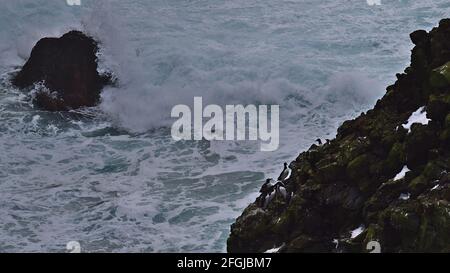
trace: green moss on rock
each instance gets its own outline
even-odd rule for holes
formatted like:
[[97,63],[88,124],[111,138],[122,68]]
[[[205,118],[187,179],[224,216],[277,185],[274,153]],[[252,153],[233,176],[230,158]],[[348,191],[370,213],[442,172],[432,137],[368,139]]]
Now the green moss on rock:
[[450,114],[447,114],[446,118],[445,119],[445,123],[444,124],[445,128],[450,128]]
[[447,87],[450,83],[450,62],[447,62],[447,63],[433,70],[432,71],[430,77],[430,82],[431,86],[438,88]]
[[[344,122],[339,128],[336,138],[329,143],[319,146],[313,144],[308,151],[301,153],[291,165],[293,171],[287,186],[293,194],[289,205],[277,198],[264,211],[254,203],[247,207],[231,228],[231,233],[227,243],[229,252],[260,252],[276,246],[284,245],[280,252],[367,252],[367,244],[372,241],[380,242],[382,252],[450,252],[450,246],[450,43],[450,19],[440,21],[439,27],[429,32],[417,31],[410,35],[415,46],[412,52],[412,62],[405,74],[398,74],[396,83],[388,87],[386,95],[376,103],[375,107],[353,120]],[[427,124],[414,123],[409,131],[402,126],[419,107],[426,107],[427,117],[432,120]],[[358,226],[368,227],[358,236],[351,239],[351,231]],[[403,177],[396,177],[406,166],[410,171]]]
[[361,178],[365,176],[368,173],[371,161],[370,160],[370,156],[366,154],[363,154],[354,159],[348,164],[347,169],[348,176],[352,179],[356,180]]
[[405,164],[406,159],[406,155],[405,148],[403,143],[397,142],[392,147],[388,155],[386,160],[384,162],[384,169],[385,173],[389,174],[389,176],[392,176],[397,173],[402,169]]

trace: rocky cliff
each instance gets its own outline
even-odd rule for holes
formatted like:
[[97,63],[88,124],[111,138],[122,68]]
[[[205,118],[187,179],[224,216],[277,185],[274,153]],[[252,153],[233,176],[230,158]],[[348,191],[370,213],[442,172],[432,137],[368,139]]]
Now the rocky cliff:
[[302,153],[289,165],[293,173],[287,182],[287,189],[294,194],[289,203],[277,197],[264,210],[255,203],[249,205],[232,226],[227,246],[229,252],[262,252],[275,247],[281,247],[278,252],[367,252],[368,242],[378,242],[382,252],[450,252],[450,49],[450,19],[444,19],[429,33],[422,30],[413,32],[410,36],[415,46],[412,51],[411,64],[402,74],[397,74],[397,80],[394,85],[388,87],[385,96],[378,101],[373,109],[353,120],[347,121],[339,128],[335,139],[322,145],[312,145],[310,149]]

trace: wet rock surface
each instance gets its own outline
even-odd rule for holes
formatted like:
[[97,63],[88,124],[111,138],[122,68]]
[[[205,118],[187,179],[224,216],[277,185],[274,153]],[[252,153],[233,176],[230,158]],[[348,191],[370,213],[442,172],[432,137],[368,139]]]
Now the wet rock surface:
[[99,101],[100,97],[100,93],[103,87],[110,82],[110,77],[106,75],[100,75],[97,70],[97,59],[98,45],[95,40],[78,31],[71,31],[58,38],[42,38],[34,47],[28,60],[19,73],[13,78],[12,83],[16,86],[23,89],[32,89],[36,91],[34,101],[37,106],[43,109],[51,111],[57,111],[73,109],[85,106],[95,106]]
[[[372,241],[380,243],[382,252],[450,252],[450,25],[450,19],[444,19],[430,32],[419,30],[410,35],[415,46],[412,51],[411,64],[402,74],[397,74],[397,80],[394,85],[388,87],[385,96],[376,103],[375,107],[353,120],[344,122],[339,129],[335,139],[323,145],[313,145],[309,150],[302,153],[289,165],[293,172],[286,186],[293,195],[288,205],[282,198],[275,198],[264,211],[255,203],[249,205],[232,226],[227,246],[229,252],[263,252],[269,249],[282,246],[279,252],[368,252],[367,244]],[[426,113],[426,121],[416,122],[408,130],[404,126],[415,111],[422,107]]]

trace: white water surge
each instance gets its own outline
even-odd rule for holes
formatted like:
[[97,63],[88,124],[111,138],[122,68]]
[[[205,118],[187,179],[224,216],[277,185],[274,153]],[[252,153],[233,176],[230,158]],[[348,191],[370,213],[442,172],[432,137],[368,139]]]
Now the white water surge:
[[[82,6],[67,6],[64,0],[0,0],[0,123],[0,251],[64,251],[67,241],[79,241],[83,251],[180,252],[224,252],[230,225],[248,203],[254,200],[265,177],[277,177],[283,162],[292,160],[318,138],[331,138],[341,122],[371,107],[393,81],[395,73],[402,71],[409,62],[410,48],[409,33],[418,28],[430,29],[450,13],[450,3],[444,0],[424,1],[382,1],[381,5],[368,5],[366,1],[319,0],[229,0],[225,1],[211,0],[82,0]],[[117,88],[105,88],[100,106],[83,110],[83,119],[67,113],[50,113],[33,108],[28,97],[8,85],[9,74],[25,63],[35,42],[44,36],[59,36],[72,29],[79,29],[95,37],[102,44],[101,69],[111,69],[121,82]],[[194,96],[202,96],[205,104],[279,104],[281,113],[280,150],[271,153],[260,152],[258,142],[173,142],[170,136],[170,110],[176,103],[192,104]]]

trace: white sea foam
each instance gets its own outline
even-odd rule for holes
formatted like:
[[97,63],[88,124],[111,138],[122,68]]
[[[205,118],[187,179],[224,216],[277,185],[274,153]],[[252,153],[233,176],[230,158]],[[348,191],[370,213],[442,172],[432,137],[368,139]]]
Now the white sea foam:
[[[0,215],[4,227],[0,231],[1,251],[65,251],[66,242],[77,240],[84,251],[224,251],[230,224],[248,203],[254,200],[264,178],[278,175],[283,163],[296,157],[299,151],[308,147],[318,137],[331,138],[342,121],[368,109],[383,92],[383,87],[394,80],[395,73],[403,69],[409,61],[411,43],[407,34],[418,28],[431,28],[450,11],[448,1],[395,1],[371,8],[365,2],[331,1],[212,1],[205,5],[203,1],[83,0],[81,6],[68,6],[64,1],[30,0],[0,1],[0,74],[8,73],[24,63],[36,41],[43,36],[60,36],[72,28],[84,31],[101,41],[100,70],[111,69],[120,81],[118,87],[104,89],[100,107],[80,110],[86,116],[81,118],[74,114],[50,113],[31,108],[28,97],[4,84],[0,86]],[[194,95],[203,96],[205,104],[281,104],[280,149],[273,153],[261,153],[257,142],[173,142],[167,129],[159,127],[171,124],[170,110],[174,104],[190,104]]]

